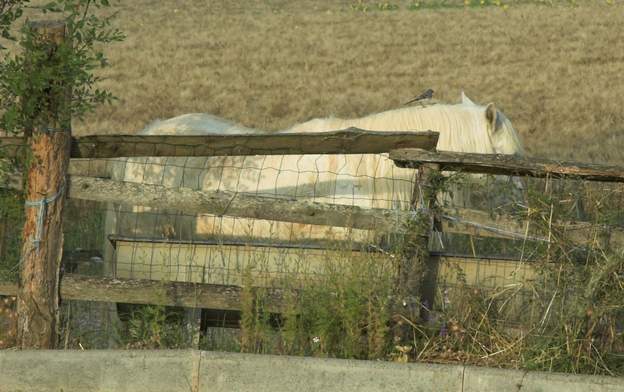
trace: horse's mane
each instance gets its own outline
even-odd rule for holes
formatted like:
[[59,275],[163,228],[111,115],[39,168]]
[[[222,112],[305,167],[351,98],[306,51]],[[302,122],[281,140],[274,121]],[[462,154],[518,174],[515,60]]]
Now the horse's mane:
[[[520,138],[507,118],[496,109],[497,117],[495,124],[497,128],[496,140],[492,139],[491,126],[486,117],[486,111],[489,107],[478,105],[462,94],[462,103],[456,104],[429,102],[368,115],[360,118],[347,119],[334,117],[316,119],[301,123],[280,132],[317,132],[330,131],[354,127],[375,131],[435,131],[440,133],[437,149],[461,152],[523,154],[524,150]],[[254,133],[262,133],[263,131],[248,128],[225,119],[210,114],[200,113],[191,113],[165,120],[156,120],[146,127],[140,134],[174,135]]]
[[[355,127],[367,130],[378,131],[424,131],[429,130],[439,132],[440,136],[437,149],[462,152],[492,153],[492,142],[487,131],[488,124],[485,115],[485,107],[472,104],[434,104],[432,105],[406,107],[373,114],[361,118],[347,119],[333,117],[312,120],[295,126],[287,131],[294,132],[318,132]],[[515,144],[519,144],[519,139],[509,141]]]

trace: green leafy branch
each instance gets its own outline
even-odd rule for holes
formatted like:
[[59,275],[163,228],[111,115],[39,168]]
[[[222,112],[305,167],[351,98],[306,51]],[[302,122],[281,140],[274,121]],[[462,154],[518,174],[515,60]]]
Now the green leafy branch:
[[[117,13],[103,17],[95,15],[93,10],[111,6],[108,0],[54,0],[41,7],[32,7],[40,10],[43,14],[54,13],[59,15],[66,25],[66,36],[64,42],[55,48],[48,43],[37,38],[27,21],[20,30],[19,45],[23,51],[12,56],[7,56],[0,61],[0,128],[10,133],[30,132],[35,124],[31,122],[45,112],[47,118],[57,121],[65,127],[69,118],[74,117],[82,120],[85,114],[93,110],[97,105],[112,102],[115,98],[110,92],[94,87],[102,78],[93,74],[95,69],[105,67],[109,65],[100,45],[123,40],[125,36],[121,31],[110,26]],[[9,32],[11,24],[21,16],[23,9],[29,0],[16,1],[0,0],[0,9],[2,13],[0,20],[0,31],[4,39],[11,39]],[[65,97],[64,105],[58,113],[49,112],[50,97]]]

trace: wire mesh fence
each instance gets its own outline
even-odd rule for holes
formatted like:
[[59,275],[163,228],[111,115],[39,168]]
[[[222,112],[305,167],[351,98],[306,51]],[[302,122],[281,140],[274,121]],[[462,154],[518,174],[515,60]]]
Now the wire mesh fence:
[[[178,347],[370,357],[375,353],[393,351],[391,342],[381,339],[386,351],[381,350],[375,337],[394,317],[385,296],[392,296],[399,255],[395,241],[407,234],[398,217],[400,212],[414,212],[419,185],[414,170],[398,168],[383,154],[356,155],[313,155],[188,158],[130,158],[75,161],[72,175],[107,177],[119,182],[157,185],[167,188],[249,195],[269,200],[292,200],[391,210],[397,212],[397,224],[394,231],[314,224],[287,222],[228,215],[228,208],[203,214],[179,212],[165,199],[162,208],[128,204],[120,193],[117,201],[107,203],[70,199],[65,215],[64,273],[163,282],[182,282],[244,287],[239,310],[205,309],[199,312],[184,307],[64,300],[61,345],[68,348],[141,347],[145,348]],[[492,216],[505,215],[518,222],[514,237],[482,236],[459,230],[431,234],[428,242],[433,261],[423,283],[422,320],[415,320],[435,344],[421,352],[421,358],[435,359],[431,347],[441,350],[442,341],[458,345],[472,333],[473,340],[485,333],[496,336],[512,331],[521,336],[547,337],[563,323],[566,307],[579,302],[574,292],[583,280],[577,277],[561,294],[553,283],[552,264],[600,265],[622,257],[618,242],[604,242],[605,226],[613,230],[622,225],[622,186],[559,180],[525,180],[521,190],[516,182],[493,177],[454,176],[440,190],[438,206],[476,209]],[[321,342],[337,338],[319,326],[291,326],[292,314],[308,313],[327,320],[342,311],[339,305],[361,313],[365,319],[351,320],[363,330],[359,338],[369,339],[364,351],[342,349],[333,352]],[[12,199],[16,206],[11,215],[5,210],[0,227],[3,280],[14,280],[19,269],[20,200],[5,191],[6,206]],[[302,289],[313,286],[314,300],[286,300],[285,312],[262,311],[262,288]],[[622,307],[616,307],[602,315],[601,325],[611,325],[612,345],[622,341]],[[583,243],[568,240],[570,222],[592,223]],[[487,229],[491,222],[479,222],[457,215],[452,223],[468,223]],[[481,349],[487,359],[500,341]],[[616,283],[621,281],[621,267],[614,267]],[[301,337],[301,328],[308,328],[308,341]],[[512,335],[505,335],[508,343],[517,342]],[[332,327],[348,337],[342,326]],[[245,293],[245,287],[253,287],[255,291]]]
[[[217,211],[213,214],[192,215],[163,213],[157,209],[137,206],[115,205],[107,213],[107,220],[114,226],[110,233],[116,236],[116,272],[118,276],[235,284],[241,280],[230,275],[251,262],[268,277],[294,269],[302,272],[314,270],[314,261],[321,257],[329,243],[343,242],[349,246],[376,242],[373,230],[364,230],[227,216],[227,211]],[[370,155],[307,155],[194,158],[131,158],[114,162],[112,177],[122,181],[171,187],[181,187],[205,191],[227,191],[236,194],[259,196],[269,201],[273,198],[358,206],[366,208],[409,209],[414,183],[413,170],[398,169],[384,156]]]

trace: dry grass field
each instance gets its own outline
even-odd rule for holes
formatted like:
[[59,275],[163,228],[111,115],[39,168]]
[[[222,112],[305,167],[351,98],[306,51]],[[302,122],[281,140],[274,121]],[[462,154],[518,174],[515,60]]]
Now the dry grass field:
[[495,102],[511,118],[532,155],[624,164],[624,4],[591,1],[574,7],[563,3],[554,6],[510,3],[508,7],[444,7],[409,10],[407,2],[394,2],[400,9],[380,12],[371,1],[371,12],[362,12],[351,7],[366,2],[348,1],[248,1],[222,0],[199,1],[136,0],[117,3],[120,14],[117,25],[127,33],[127,40],[108,49],[112,67],[102,74],[108,79],[101,85],[121,98],[116,104],[102,108],[74,127],[77,134],[136,131],[155,118],[166,118],[189,112],[210,112],[250,126],[274,131],[317,116],[355,116],[395,108],[426,88],[434,88],[437,99],[455,103],[462,88],[478,103]]

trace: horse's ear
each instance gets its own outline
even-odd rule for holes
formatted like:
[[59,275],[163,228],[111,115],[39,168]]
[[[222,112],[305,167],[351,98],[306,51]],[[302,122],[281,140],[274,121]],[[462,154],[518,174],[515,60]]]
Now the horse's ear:
[[489,125],[490,125],[490,129],[492,133],[496,131],[497,116],[498,116],[496,107],[493,103],[489,103],[486,108],[486,113],[485,111],[486,119]]
[[462,104],[468,104],[475,105],[473,101],[468,98],[465,94],[463,90],[461,92],[461,98]]

